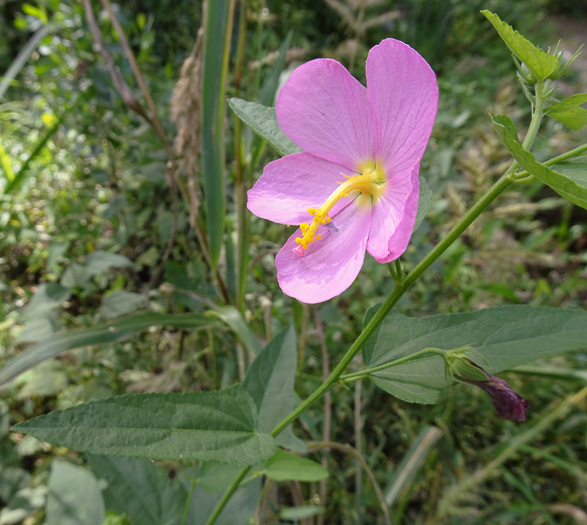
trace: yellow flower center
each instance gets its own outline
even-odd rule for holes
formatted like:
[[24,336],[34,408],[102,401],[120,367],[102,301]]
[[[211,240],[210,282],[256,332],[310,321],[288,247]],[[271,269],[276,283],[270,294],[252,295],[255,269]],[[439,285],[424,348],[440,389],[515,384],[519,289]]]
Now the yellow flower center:
[[351,196],[355,199],[356,204],[363,208],[371,208],[385,191],[386,179],[383,168],[374,161],[369,161],[359,165],[359,175],[349,176],[342,174],[347,180],[339,184],[337,188],[319,208],[308,208],[308,212],[313,216],[311,223],[303,223],[299,225],[303,236],[294,239],[298,245],[295,250],[301,256],[310,243],[320,240],[321,236],[316,234],[319,226],[330,223],[331,219],[328,215],[334,206],[340,199]]

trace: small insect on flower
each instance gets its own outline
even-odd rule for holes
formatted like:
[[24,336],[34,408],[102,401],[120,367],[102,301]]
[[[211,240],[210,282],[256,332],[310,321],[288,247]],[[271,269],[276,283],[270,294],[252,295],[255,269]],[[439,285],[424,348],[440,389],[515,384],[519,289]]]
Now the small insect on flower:
[[313,60],[297,68],[280,91],[276,106],[277,120],[284,133],[305,151],[284,157],[265,166],[262,176],[248,193],[248,208],[254,215],[282,224],[300,225],[276,257],[279,284],[285,293],[307,303],[319,303],[340,294],[350,286],[359,273],[367,250],[378,262],[386,263],[398,258],[406,249],[414,227],[419,195],[419,166],[429,138],[437,111],[438,89],[435,74],[423,58],[411,47],[395,39],[387,39],[370,49],[366,65],[367,88],[358,82],[339,62],[329,59]]

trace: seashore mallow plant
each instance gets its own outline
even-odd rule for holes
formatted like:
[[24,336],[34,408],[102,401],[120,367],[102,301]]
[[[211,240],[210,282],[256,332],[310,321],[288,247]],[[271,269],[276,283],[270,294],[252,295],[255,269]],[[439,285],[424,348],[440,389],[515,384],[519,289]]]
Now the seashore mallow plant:
[[[546,115],[577,129],[587,124],[586,93],[558,101],[553,83],[572,62],[540,50],[492,13],[484,12],[514,55],[521,85],[532,108],[532,118],[522,142],[514,123],[505,115],[491,116],[498,136],[513,158],[507,170],[421,261],[406,272],[396,259],[406,250],[419,212],[419,168],[437,112],[438,90],[434,71],[416,51],[398,40],[386,39],[371,49],[366,65],[367,87],[362,86],[337,61],[318,59],[298,67],[279,94],[276,110],[232,99],[231,104],[237,115],[270,142],[288,145],[283,133],[303,150],[268,164],[248,195],[248,207],[256,216],[283,224],[299,226],[276,257],[277,276],[283,292],[306,303],[323,302],[345,291],[359,274],[366,250],[380,263],[389,263],[395,286],[384,302],[366,312],[364,328],[330,373],[309,396],[294,407],[297,349],[294,328],[285,329],[260,350],[245,331],[244,343],[254,355],[242,382],[217,391],[161,394],[135,394],[103,399],[22,422],[13,428],[58,445],[94,454],[199,462],[204,465],[199,474],[192,469],[189,476],[203,476],[204,467],[221,461],[241,468],[224,482],[224,492],[210,503],[205,515],[192,522],[211,524],[224,519],[233,495],[264,475],[273,480],[317,481],[328,474],[316,471],[319,466],[283,450],[306,451],[291,431],[291,424],[336,385],[368,378],[385,391],[407,402],[436,403],[445,389],[457,382],[477,385],[489,394],[500,417],[523,422],[529,403],[493,374],[542,358],[584,348],[587,335],[586,311],[518,306],[491,308],[469,313],[410,318],[391,311],[413,284],[508,187],[537,179],[577,205],[587,209],[586,144],[545,162],[539,162],[530,151]],[[208,328],[218,321],[241,330],[244,319],[239,312],[223,306],[196,320]],[[191,502],[207,498],[192,480],[183,515],[174,522],[188,524],[197,510]],[[8,365],[4,377],[11,377],[34,357],[34,347]],[[346,371],[361,351],[364,367],[353,372]],[[378,497],[384,522],[390,523],[387,503]],[[258,125],[276,118],[283,131]],[[509,456],[502,452],[494,462],[497,466]],[[516,443],[524,443],[532,434],[526,431]],[[583,388],[574,399],[585,399],[587,391]],[[128,470],[153,468],[149,462]],[[559,412],[553,412],[543,421],[553,421]],[[90,464],[103,462],[90,454]]]

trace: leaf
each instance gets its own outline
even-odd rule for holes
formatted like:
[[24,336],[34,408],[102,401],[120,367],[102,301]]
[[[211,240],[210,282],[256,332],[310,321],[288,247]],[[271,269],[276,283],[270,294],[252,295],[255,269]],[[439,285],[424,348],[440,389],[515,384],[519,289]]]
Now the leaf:
[[0,167],[4,173],[5,178],[7,183],[10,183],[14,177],[14,173],[12,167],[12,163],[10,155],[6,151],[0,143]]
[[97,454],[175,460],[214,460],[244,466],[264,461],[273,455],[275,448],[274,440],[269,434],[257,432],[257,412],[254,402],[241,384],[226,389],[210,392],[194,392],[182,394],[133,394],[103,399],[71,408],[64,411],[55,411],[16,425],[12,430],[29,434],[55,445]]
[[[389,315],[363,348],[363,359],[368,367],[373,367],[405,357],[427,348],[447,350],[470,345],[485,358],[488,371],[492,374],[540,359],[587,347],[587,312],[580,310],[561,309],[515,305],[480,310],[472,313],[439,315],[422,318],[412,318],[396,313]],[[431,404],[437,401],[442,391],[453,382],[446,377],[442,356],[430,355],[374,373],[369,376],[380,388],[405,401]],[[374,309],[367,312],[367,318],[373,315]]]
[[66,351],[82,347],[117,342],[125,339],[148,328],[161,325],[184,329],[205,329],[215,325],[214,321],[199,314],[170,314],[148,313],[134,316],[89,328],[80,329],[57,333],[52,338],[31,347],[10,360],[0,371],[0,388],[20,374],[47,359],[58,355]]
[[102,273],[111,268],[120,267],[131,267],[132,263],[127,257],[117,254],[98,250],[89,254],[83,264],[74,263],[68,267],[61,278],[60,284],[67,288],[72,288],[78,286],[82,286],[95,276]]
[[224,306],[210,310],[206,313],[207,317],[216,318],[220,320],[230,327],[243,343],[253,354],[258,355],[262,349],[257,338],[253,333],[239,311],[235,308],[231,306]]
[[100,487],[98,481],[92,473],[86,469],[61,460],[54,460],[51,465],[51,473],[49,479],[49,491],[47,504],[45,525],[102,525],[106,516]]
[[99,312],[101,317],[107,319],[116,318],[136,310],[145,303],[145,298],[141,294],[129,292],[122,290],[117,290],[103,297]]
[[202,156],[207,224],[210,247],[210,254],[213,267],[217,265],[223,241],[225,214],[224,180],[225,158],[223,129],[226,77],[229,54],[232,17],[231,0],[214,0],[206,10],[205,31],[204,63],[202,81]]
[[502,21],[498,15],[486,10],[480,11],[489,20],[513,54],[520,60],[527,65],[538,80],[544,80],[555,71],[558,66],[558,58],[545,52],[533,44],[508,24]]
[[[573,161],[562,163],[556,165],[558,172],[538,162],[531,153],[524,149],[518,139],[514,124],[507,115],[493,115],[492,119],[497,133],[503,143],[521,166],[539,180],[567,199],[579,206],[587,209],[587,186],[584,167],[581,163],[571,164]],[[561,170],[560,166],[567,169],[565,173]]]
[[[286,416],[294,409],[294,383],[297,365],[297,349],[295,332],[291,326],[282,331],[269,342],[253,362],[249,368],[243,384],[256,405],[259,416],[258,430],[269,432]],[[276,438],[278,445],[301,452],[305,451],[305,444],[293,435],[290,426]]]
[[12,180],[7,183],[4,189],[4,194],[9,194],[18,190],[28,175],[29,169],[33,160],[41,153],[51,138],[56,133],[62,121],[59,118],[54,125],[49,128],[43,136],[37,143],[34,149],[23,163],[18,171],[14,176]]
[[24,383],[23,388],[18,392],[17,399],[23,399],[35,396],[40,396],[45,397],[59,394],[68,384],[68,376],[64,368],[63,364],[55,360],[50,360],[44,362],[38,367],[23,374],[19,379],[19,383]]
[[[582,207],[586,208],[585,203],[587,200],[587,157],[584,156],[556,164],[557,173],[558,173],[566,177],[574,183],[576,187],[573,188],[573,191],[582,195],[586,195],[583,201]],[[567,197],[571,201],[578,204],[569,197]],[[565,196],[559,191],[558,191],[561,195]]]
[[67,289],[56,283],[44,283],[39,286],[26,307],[25,314],[25,319],[38,319],[46,316],[62,306],[63,302],[67,301],[72,293]]
[[229,105],[236,114],[242,121],[253,129],[257,134],[268,142],[282,155],[287,155],[303,151],[284,134],[277,122],[274,107],[267,107],[254,102],[250,102],[234,97],[227,100]]
[[552,105],[545,110],[547,115],[576,130],[583,128],[587,123],[587,110],[579,106],[587,102],[587,93],[582,93],[573,95],[558,103]]
[[424,178],[421,176],[419,177],[420,185],[420,192],[419,196],[417,213],[413,230],[415,232],[419,228],[421,224],[431,207],[433,194]]
[[264,474],[271,479],[278,481],[283,481],[294,480],[311,482],[312,481],[318,481],[328,477],[328,471],[319,464],[311,460],[294,455],[281,449],[277,449],[274,456],[265,463]]
[[107,485],[103,491],[104,502],[107,510],[127,515],[131,525],[176,525],[182,515],[188,494],[184,486],[176,479],[170,479],[168,471],[146,459],[134,458],[121,458],[92,454],[87,456],[88,462],[91,469],[98,478],[106,481]]
[[13,80],[24,66],[30,57],[35,51],[40,42],[48,35],[53,28],[44,24],[34,33],[25,45],[21,47],[19,53],[3,76],[0,85],[0,99],[4,98],[5,93]]

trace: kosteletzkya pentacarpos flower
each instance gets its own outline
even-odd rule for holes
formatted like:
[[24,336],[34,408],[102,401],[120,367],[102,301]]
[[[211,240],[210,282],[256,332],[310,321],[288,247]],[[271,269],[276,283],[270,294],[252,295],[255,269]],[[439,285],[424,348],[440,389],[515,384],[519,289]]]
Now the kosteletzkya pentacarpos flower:
[[276,106],[277,120],[284,133],[305,151],[286,156],[267,165],[260,178],[248,193],[248,209],[256,215],[278,223],[301,226],[289,239],[276,257],[279,284],[285,293],[307,303],[321,302],[340,294],[350,286],[360,272],[366,249],[379,263],[393,261],[405,251],[412,233],[418,206],[420,161],[426,147],[437,111],[438,89],[435,74],[425,60],[413,49],[404,43],[393,39],[386,39],[370,50],[366,64],[366,88],[337,61],[329,59],[313,60],[297,68],[280,91]]

